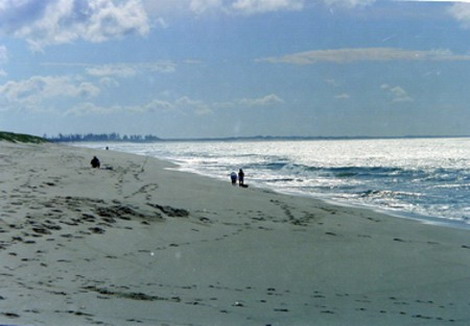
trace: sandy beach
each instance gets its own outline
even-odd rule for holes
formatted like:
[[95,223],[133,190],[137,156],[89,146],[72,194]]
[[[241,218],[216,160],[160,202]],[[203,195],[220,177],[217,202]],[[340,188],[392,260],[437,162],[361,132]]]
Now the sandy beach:
[[[261,189],[232,186],[228,177],[225,182],[173,170],[170,163],[141,156],[48,144],[37,145],[0,142],[0,197],[2,209],[0,223],[0,324],[17,325],[368,325],[470,325],[470,231],[426,224],[384,215],[372,211],[331,205],[314,199],[283,195]],[[94,154],[101,160],[101,169],[92,169],[89,163]]]

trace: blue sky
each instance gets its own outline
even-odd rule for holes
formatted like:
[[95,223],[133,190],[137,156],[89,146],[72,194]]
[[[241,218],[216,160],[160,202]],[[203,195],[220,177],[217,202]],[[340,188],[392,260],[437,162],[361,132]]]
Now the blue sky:
[[445,1],[303,0],[38,0],[0,0],[0,129],[15,132],[51,135],[77,133],[153,134],[165,138],[253,136],[258,135],[287,136],[387,136],[422,135],[470,135],[470,3]]

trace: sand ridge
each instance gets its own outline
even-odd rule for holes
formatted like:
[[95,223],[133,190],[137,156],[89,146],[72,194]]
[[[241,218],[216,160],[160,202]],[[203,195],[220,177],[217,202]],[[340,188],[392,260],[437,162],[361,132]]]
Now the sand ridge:
[[[0,200],[2,205],[0,224],[0,323],[23,325],[453,325],[468,325],[470,317],[469,307],[470,243],[468,231],[433,226],[386,216],[367,210],[338,207],[311,199],[282,195],[261,189],[232,187],[229,183],[169,170],[170,164],[140,156],[47,144],[39,145],[20,145],[1,142]],[[102,161],[102,169],[90,169],[89,162],[94,154]]]

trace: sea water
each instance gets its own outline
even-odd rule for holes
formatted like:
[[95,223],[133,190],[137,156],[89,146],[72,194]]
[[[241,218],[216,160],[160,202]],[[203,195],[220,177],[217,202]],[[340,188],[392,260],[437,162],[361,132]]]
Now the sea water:
[[183,170],[229,181],[229,174],[241,168],[245,171],[245,182],[251,186],[268,188],[275,191],[319,198],[347,205],[363,206],[384,211],[402,216],[410,216],[430,221],[441,221],[463,226],[470,225],[470,138],[427,138],[411,139],[392,139],[272,141],[201,141],[161,142],[141,144],[131,143],[118,143],[108,144],[88,143],[87,147],[103,148],[107,146],[114,150],[160,158],[174,162]]

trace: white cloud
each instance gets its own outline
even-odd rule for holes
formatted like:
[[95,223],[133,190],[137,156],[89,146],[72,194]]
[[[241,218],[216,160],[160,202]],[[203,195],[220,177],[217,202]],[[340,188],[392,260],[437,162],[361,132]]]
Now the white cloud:
[[238,109],[262,107],[267,107],[274,106],[279,104],[284,103],[284,100],[278,96],[274,94],[270,94],[265,96],[257,98],[248,98],[236,99],[229,101],[225,102],[221,102],[207,103],[199,100],[195,100],[185,96],[180,98],[173,103],[171,107],[178,110],[188,110],[200,115],[214,113],[218,109]]
[[98,96],[100,92],[100,89],[91,83],[89,82],[83,82],[76,86],[72,85],[70,87],[70,91],[69,96],[75,97],[78,96],[84,98],[89,98]]
[[107,107],[99,106],[89,102],[76,105],[65,113],[67,115],[74,115],[78,116],[91,115],[102,115],[118,113],[125,113],[125,112],[138,114],[147,113],[153,113],[172,112],[186,115],[188,114],[205,115],[213,112],[208,104],[206,104],[202,101],[192,99],[186,96],[182,97],[172,101],[165,101],[157,99],[145,104],[136,106],[122,106],[118,105]]
[[220,102],[206,103],[202,101],[190,99],[189,97],[182,97],[175,101],[172,107],[179,110],[185,109],[189,109],[194,112],[198,114],[210,114],[214,112],[219,109],[239,109],[261,107],[265,107],[274,106],[278,104],[284,103],[284,100],[278,96],[274,94],[270,94],[263,97],[255,98],[249,98],[235,99],[230,101],[224,102]]
[[155,19],[156,24],[162,28],[165,29],[169,28],[170,25],[167,22],[164,18],[160,17],[159,17]]
[[197,14],[201,14],[210,10],[217,9],[221,9],[223,6],[222,0],[191,0],[190,5],[189,3],[190,10],[196,13]]
[[394,103],[409,102],[413,102],[413,100],[402,87],[398,86],[391,86],[387,84],[383,84],[382,86],[381,84],[381,89],[384,90]]
[[202,64],[203,62],[203,61],[195,59],[187,59],[182,62],[189,65],[195,65]]
[[157,24],[165,28],[167,25],[166,20],[162,20],[162,16],[188,14],[193,14],[200,15],[210,13],[238,14],[245,15],[251,15],[262,14],[271,12],[292,11],[300,11],[313,6],[322,3],[330,7],[343,8],[350,9],[356,7],[363,7],[373,4],[377,0],[319,0],[315,2],[308,0],[157,0],[142,0],[145,8],[149,14]]
[[[304,8],[305,0],[189,0],[188,7],[190,11],[198,15],[209,12],[214,12],[235,13],[247,15],[260,14],[269,12],[284,11],[292,11],[301,10]],[[175,1],[180,5],[186,1],[183,0]],[[159,6],[164,8],[163,4]],[[161,1],[164,3],[167,1]]]
[[448,11],[452,17],[453,16],[456,20],[460,22],[464,28],[470,28],[470,5],[467,3],[454,3],[448,10]]
[[[74,68],[74,67],[83,68],[88,75],[96,77],[110,77],[129,78],[143,73],[148,74],[149,72],[160,73],[172,73],[176,71],[178,64],[171,61],[157,61],[159,62],[141,63],[121,63],[100,65],[96,65],[83,62],[71,62],[67,63],[53,62],[42,63],[43,66]],[[184,64],[194,64],[199,62],[189,60],[185,60]]]
[[[152,101],[141,108],[140,107],[140,111],[145,112],[156,112],[167,111],[171,111],[176,109],[174,104],[170,102],[166,101],[158,100],[154,100]],[[139,109],[135,110],[139,112]]]
[[[142,0],[146,9],[159,25],[165,27],[166,23],[162,24],[158,23],[163,15],[171,15],[185,13],[191,13],[199,15],[207,13],[217,13],[251,15],[273,12],[288,11],[298,11],[303,10],[315,2],[307,0],[161,0],[157,1],[153,0]],[[328,6],[346,8],[361,7],[373,4],[377,0],[318,0]]]
[[212,113],[213,111],[210,104],[206,104],[206,103],[200,100],[194,100],[188,97],[185,96],[180,98],[175,101],[175,105],[177,109],[185,111],[188,110],[193,112],[197,114],[198,115],[204,115]]
[[[0,46],[0,65],[7,63],[8,59],[8,52],[6,47],[4,46]],[[2,69],[0,69],[0,78],[2,77],[6,77],[7,75],[6,71]]]
[[147,15],[140,0],[123,0],[118,2],[110,0],[90,0],[86,1],[80,0],[37,0],[7,1],[0,1],[0,29],[3,33],[26,39],[33,49],[40,50],[49,45],[56,44],[69,43],[79,39],[92,42],[101,42],[130,34],[136,34],[143,35],[147,34],[150,28]]
[[86,68],[86,72],[90,75],[97,77],[118,77],[125,78],[132,77],[140,73],[156,72],[157,73],[173,73],[176,69],[176,64],[168,61],[168,62],[145,63],[141,64],[113,64],[97,66],[90,66]]
[[150,70],[150,71],[158,73],[172,73],[176,71],[177,64],[170,61],[165,61],[167,62],[160,62],[145,64],[139,64],[138,67],[143,70],[146,71]]
[[284,102],[281,98],[274,94],[272,94],[259,98],[248,98],[242,99],[238,101],[239,105],[249,107],[271,106],[274,105],[279,104]]
[[236,0],[230,7],[236,11],[241,12],[245,14],[256,14],[261,13],[278,11],[282,10],[295,11],[302,10],[304,7],[304,0]]
[[10,81],[0,86],[0,97],[11,103],[38,104],[48,99],[64,97],[89,98],[97,96],[100,92],[100,89],[94,85],[88,82],[84,82],[67,77],[41,76],[34,76],[26,80],[18,81]]
[[99,115],[110,114],[118,112],[122,110],[122,108],[118,106],[107,107],[99,106],[89,102],[84,102],[86,103],[81,103],[75,106],[71,109],[65,112],[65,115],[81,116],[90,115]]
[[95,66],[86,68],[86,72],[90,75],[97,77],[112,76],[117,77],[121,77],[125,78],[134,76],[138,73],[133,67],[126,65],[105,65],[101,66]]
[[0,64],[3,64],[7,62],[8,60],[8,52],[6,47],[4,46],[0,46]]
[[326,5],[332,7],[349,8],[362,7],[370,5],[376,2],[374,1],[376,0],[323,0]]
[[462,27],[470,29],[470,0],[393,0],[399,2],[412,2],[435,3],[448,3],[452,5],[446,9],[449,14],[456,20],[461,23]]
[[273,106],[279,104],[284,103],[284,100],[278,96],[274,94],[270,94],[263,97],[257,98],[249,98],[235,99],[230,101],[224,102],[218,102],[211,105],[216,109],[230,109],[249,108],[262,107]]
[[258,62],[281,63],[301,65],[315,64],[322,62],[327,62],[340,64],[349,63],[360,61],[396,61],[400,60],[405,61],[466,61],[470,60],[470,55],[456,55],[448,50],[433,50],[427,51],[407,50],[396,48],[359,48],[353,49],[345,48],[347,49],[325,50],[317,50],[291,54],[286,56],[265,58],[256,60]]
[[99,80],[100,85],[104,86],[105,87],[111,88],[112,87],[117,87],[120,85],[118,81],[113,78],[109,77],[104,77]]
[[[147,11],[159,25],[166,26],[166,23],[160,24],[161,17],[165,15],[171,15],[185,13],[191,13],[199,15],[207,13],[217,13],[251,15],[283,11],[299,11],[317,3],[307,0],[161,0],[157,1],[153,0],[142,0]],[[320,0],[318,1],[330,7],[347,8],[362,7],[373,4],[376,0]]]
[[346,100],[350,98],[350,95],[346,93],[341,93],[343,94],[339,94],[334,97],[337,99],[342,100]]
[[109,107],[101,107],[89,102],[80,104],[67,111],[65,115],[75,115],[79,116],[100,114],[98,115],[117,113],[134,113],[138,114],[147,113],[171,113],[183,115],[207,115],[212,114],[218,109],[234,109],[272,106],[285,102],[275,94],[271,94],[266,96],[258,98],[249,98],[237,99],[229,102],[217,103],[212,103],[199,100],[184,96],[171,100],[167,100],[155,99],[145,104],[134,106],[122,106],[118,105]]

